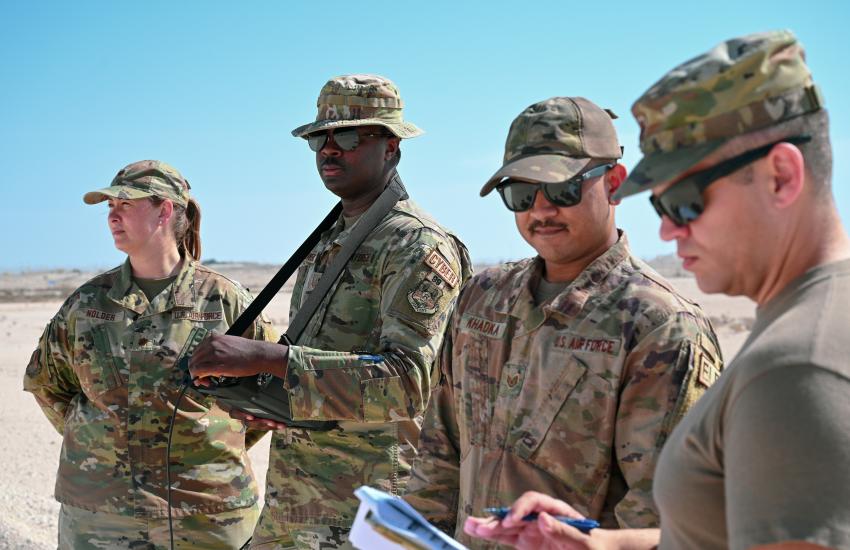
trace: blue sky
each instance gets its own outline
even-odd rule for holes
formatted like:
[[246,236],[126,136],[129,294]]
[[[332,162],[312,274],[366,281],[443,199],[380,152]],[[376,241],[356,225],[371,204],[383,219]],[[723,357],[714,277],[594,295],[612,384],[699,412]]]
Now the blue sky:
[[[615,111],[627,169],[638,161],[637,126],[629,112],[632,102],[670,68],[732,36],[790,27],[806,46],[809,64],[825,95],[832,122],[836,197],[844,221],[850,217],[850,94],[847,38],[850,10],[843,2],[603,2],[297,2],[293,1],[57,2],[2,0],[0,8],[0,162],[3,166],[0,270],[109,267],[123,261],[106,229],[106,207],[83,205],[82,193],[108,185],[117,170],[135,160],[157,158],[173,164],[190,180],[203,211],[204,258],[282,263],[335,202],[316,174],[313,155],[302,140],[290,137],[290,129],[314,119],[316,94],[327,79],[340,73],[371,72],[391,77],[401,89],[407,118],[428,132],[404,144],[400,172],[412,196],[445,225],[455,230],[467,243],[476,261],[498,261],[532,255],[497,196],[477,197],[482,183],[499,167],[509,122],[527,105],[554,95],[581,95]],[[618,224],[627,231],[634,251],[645,259],[675,250],[657,237],[658,221],[643,196],[626,200],[618,209]]]

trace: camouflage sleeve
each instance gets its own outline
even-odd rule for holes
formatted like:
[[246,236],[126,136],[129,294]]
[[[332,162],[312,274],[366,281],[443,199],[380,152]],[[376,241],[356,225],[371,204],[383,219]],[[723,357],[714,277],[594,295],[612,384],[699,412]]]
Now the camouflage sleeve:
[[[280,336],[270,320],[263,312],[257,317],[252,325],[243,335],[246,338],[275,342],[279,341]],[[267,434],[268,430],[262,429],[250,428],[245,431],[245,448],[249,449]],[[238,299],[234,319],[246,309],[253,299],[252,295],[242,287],[238,287]]]
[[455,408],[453,375],[451,370],[452,344],[452,333],[455,324],[454,320],[443,342],[438,362],[440,376],[437,387],[432,389],[432,395],[426,410],[415,461],[405,499],[430,522],[451,536],[455,533],[459,495],[460,459],[460,439]]
[[411,419],[422,414],[429,397],[431,370],[448,318],[461,284],[461,269],[457,251],[449,239],[429,229],[420,229],[388,253],[381,274],[380,329],[378,349],[353,352],[329,351],[300,346],[290,346],[285,387],[289,390],[292,416],[296,420],[342,420],[360,422],[387,422]]
[[79,380],[71,365],[72,358],[68,336],[68,328],[61,311],[46,327],[26,368],[23,384],[23,390],[32,393],[40,407],[51,423],[61,435],[64,431],[65,417],[71,401],[82,392]]
[[[709,325],[704,326],[692,314],[680,312],[642,338],[626,359],[625,377],[617,414],[614,446],[617,463],[628,488],[624,497],[614,508],[620,528],[642,528],[658,526],[659,518],[651,493],[653,474],[662,447],[672,429],[714,380],[707,382],[699,373],[700,348],[703,343],[715,341]],[[712,362],[719,373],[719,354],[714,352]]]

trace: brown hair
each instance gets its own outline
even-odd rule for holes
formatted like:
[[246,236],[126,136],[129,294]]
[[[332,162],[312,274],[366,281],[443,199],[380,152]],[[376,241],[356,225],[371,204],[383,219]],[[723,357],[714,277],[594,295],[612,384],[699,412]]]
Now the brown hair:
[[[179,254],[183,257],[188,256],[199,261],[201,256],[201,239],[200,234],[201,212],[199,205],[194,199],[190,197],[187,206],[184,207],[175,203],[171,226],[177,242]],[[160,206],[165,199],[157,196],[151,196],[150,199],[154,206]]]

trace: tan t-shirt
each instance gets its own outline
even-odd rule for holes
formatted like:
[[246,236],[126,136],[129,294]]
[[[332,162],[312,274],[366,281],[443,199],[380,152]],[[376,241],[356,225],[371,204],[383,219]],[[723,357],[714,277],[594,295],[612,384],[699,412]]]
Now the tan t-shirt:
[[850,548],[850,259],[817,267],[802,275],[757,312],[755,327],[739,355],[673,431],[659,459],[653,490],[662,519],[661,548],[738,549],[784,541],[804,541],[836,548]]

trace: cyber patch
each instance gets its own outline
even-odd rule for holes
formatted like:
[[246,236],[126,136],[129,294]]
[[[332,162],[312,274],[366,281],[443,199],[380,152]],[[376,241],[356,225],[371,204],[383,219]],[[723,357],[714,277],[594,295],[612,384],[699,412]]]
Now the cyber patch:
[[431,315],[437,312],[443,293],[441,287],[444,283],[444,279],[434,273],[429,273],[422,281],[407,294],[407,300],[415,312],[423,314]]
[[456,288],[459,283],[460,278],[446,259],[434,249],[425,259],[425,264],[429,267],[447,283],[451,288]]

